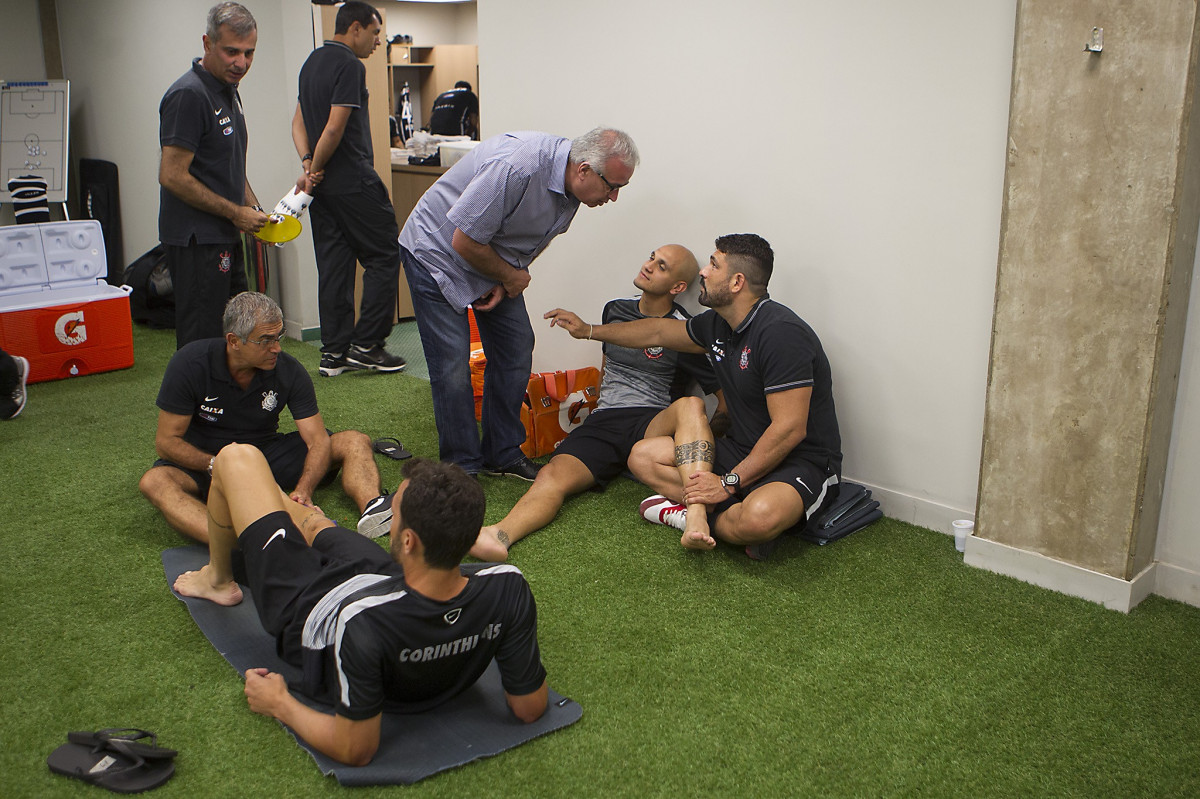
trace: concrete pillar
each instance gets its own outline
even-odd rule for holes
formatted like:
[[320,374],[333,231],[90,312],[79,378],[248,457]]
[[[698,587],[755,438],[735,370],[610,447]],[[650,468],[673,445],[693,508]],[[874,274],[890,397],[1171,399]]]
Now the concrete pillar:
[[[1200,121],[1196,117],[1198,25],[1197,0],[1022,0],[1018,4],[1007,165],[975,539],[968,545],[967,562],[1128,610],[1153,587],[1138,582],[1152,564],[1200,213]],[[1103,28],[1103,50],[1086,52],[1095,27]]]

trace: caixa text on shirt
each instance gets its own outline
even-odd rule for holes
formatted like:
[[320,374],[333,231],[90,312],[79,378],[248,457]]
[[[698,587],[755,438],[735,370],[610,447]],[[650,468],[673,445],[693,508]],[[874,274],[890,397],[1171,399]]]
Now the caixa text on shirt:
[[501,624],[497,623],[491,623],[479,634],[472,635],[434,646],[429,646],[422,648],[406,648],[401,650],[399,654],[399,662],[426,662],[471,651],[477,646],[480,638],[491,639],[499,637]]

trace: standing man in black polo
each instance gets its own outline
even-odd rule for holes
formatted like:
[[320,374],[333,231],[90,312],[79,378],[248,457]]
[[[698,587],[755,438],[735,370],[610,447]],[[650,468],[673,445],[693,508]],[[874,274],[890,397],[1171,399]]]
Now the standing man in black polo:
[[[305,172],[297,185],[315,196],[309,210],[318,272],[318,297],[322,344],[319,373],[330,378],[353,368],[392,372],[405,368],[404,359],[390,353],[382,346],[392,327],[399,273],[398,226],[386,188],[375,170],[369,122],[364,60],[380,45],[381,16],[370,4],[350,0],[336,14],[334,37],[310,55],[299,74],[299,99],[292,125],[292,136]],[[354,293],[356,260],[365,267],[359,320],[355,324]]]
[[268,221],[246,177],[247,130],[237,87],[252,65],[257,39],[256,21],[246,8],[235,2],[222,2],[208,12],[203,58],[193,59],[192,68],[169,88],[160,104],[160,204],[159,231],[175,293],[177,348],[195,340],[222,336],[222,315],[227,299],[247,289],[239,231],[256,232]]

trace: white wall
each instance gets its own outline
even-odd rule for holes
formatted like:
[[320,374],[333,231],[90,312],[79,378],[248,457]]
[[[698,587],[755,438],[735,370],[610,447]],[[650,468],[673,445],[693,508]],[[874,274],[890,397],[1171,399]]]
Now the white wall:
[[412,36],[412,44],[418,46],[428,46],[444,44],[477,44],[475,22],[476,2],[446,4],[442,3],[408,2],[397,0],[379,0],[373,4],[386,15],[387,38],[401,34]]
[[0,12],[0,79],[7,81],[46,80],[47,75],[44,67],[43,50],[41,43],[39,11],[37,0],[4,0]]
[[[879,0],[848,5],[806,1],[610,2],[605,8],[606,28],[592,29],[588,7],[534,0],[506,0],[479,4],[481,71],[490,87],[482,114],[486,135],[512,128],[538,128],[572,136],[600,123],[623,127],[638,141],[644,163],[615,206],[581,210],[570,233],[559,238],[532,270],[529,305],[538,312],[563,304],[594,320],[606,298],[628,291],[634,270],[652,247],[673,239],[706,259],[718,234],[752,231],[767,237],[777,252],[772,294],[806,318],[820,334],[832,361],[847,475],[888,493],[891,514],[944,528],[953,517],[974,515],[1002,192],[1015,3],[970,4],[941,0],[897,4]],[[599,350],[540,326],[534,367],[542,369],[598,360]],[[536,39],[526,21],[539,19]]]
[[1200,482],[1200,320],[1200,253],[1194,266],[1189,309],[1190,323],[1185,338],[1175,416],[1156,551],[1157,564],[1155,593],[1200,606],[1200,500],[1196,487]]
[[[0,80],[17,81],[46,80],[47,76],[45,68],[41,41],[39,12],[37,0],[4,0],[0,10]],[[14,224],[15,220],[11,205],[5,205],[0,211],[0,225]]]

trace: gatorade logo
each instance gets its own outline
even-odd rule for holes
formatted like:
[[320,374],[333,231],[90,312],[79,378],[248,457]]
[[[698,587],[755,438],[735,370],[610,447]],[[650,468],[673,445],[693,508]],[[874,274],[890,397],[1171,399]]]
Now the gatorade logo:
[[83,312],[81,310],[64,314],[58,318],[54,326],[54,331],[57,339],[64,345],[73,346],[81,344],[87,340],[87,336]]

